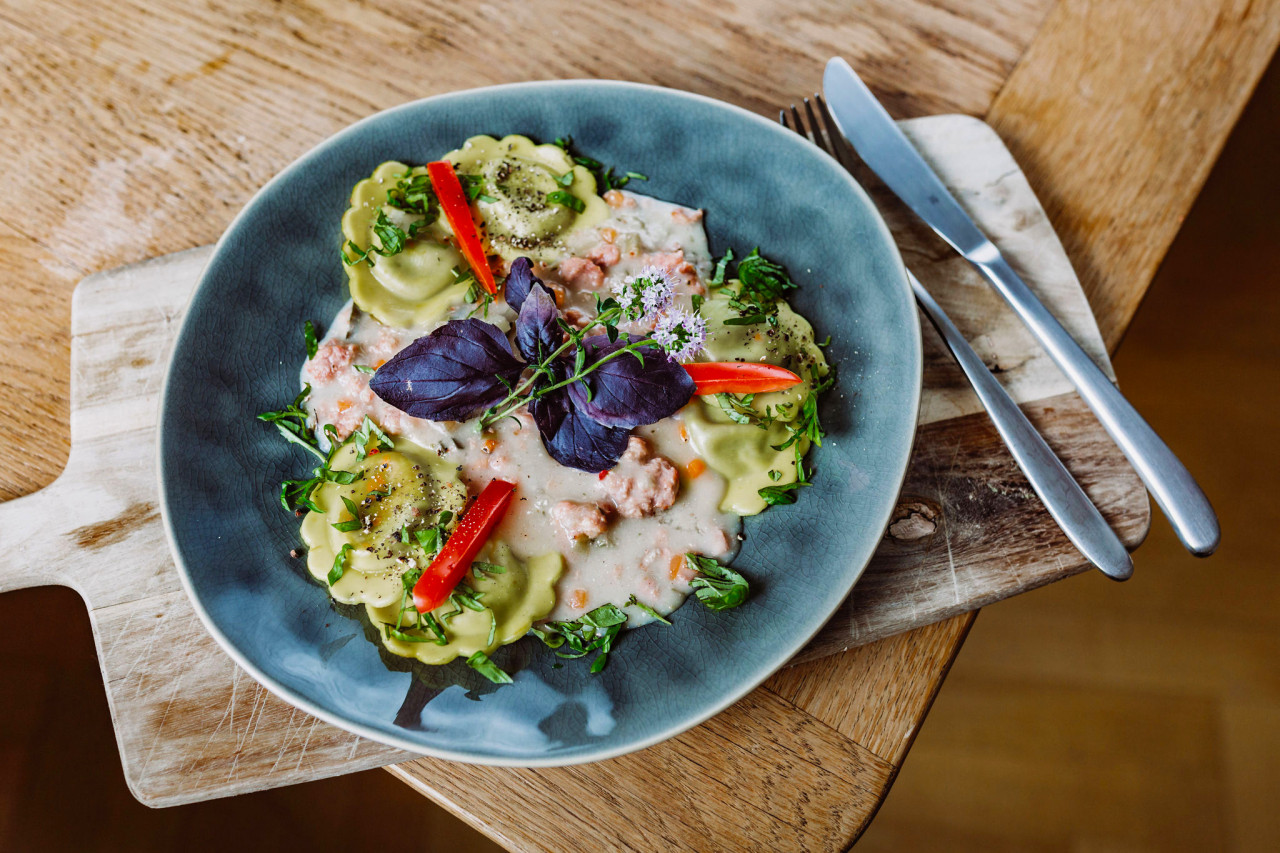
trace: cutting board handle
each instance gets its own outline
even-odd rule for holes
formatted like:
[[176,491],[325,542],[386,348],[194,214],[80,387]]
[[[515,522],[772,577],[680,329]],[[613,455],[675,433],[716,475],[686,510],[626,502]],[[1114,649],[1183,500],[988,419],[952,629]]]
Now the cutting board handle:
[[53,483],[32,494],[0,504],[0,554],[0,591],[54,584],[72,587],[92,606],[102,607],[112,603],[129,587],[121,579],[144,562],[141,556],[167,552],[155,494],[154,477],[134,460],[126,459],[121,451],[134,445],[138,437],[131,432],[114,441],[88,441],[84,449],[74,448],[65,471]]
[[73,586],[69,569],[83,533],[77,534],[73,529],[83,527],[84,519],[75,517],[77,511],[67,502],[67,489],[61,478],[41,490],[0,504],[0,552],[6,556],[0,563],[0,593],[15,589],[54,584]]

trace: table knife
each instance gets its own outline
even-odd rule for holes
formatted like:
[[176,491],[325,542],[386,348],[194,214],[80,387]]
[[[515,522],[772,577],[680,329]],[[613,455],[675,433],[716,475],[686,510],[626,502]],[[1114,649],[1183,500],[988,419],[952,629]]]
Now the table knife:
[[1185,547],[1195,556],[1209,556],[1221,540],[1218,520],[1204,493],[1180,461],[1009,265],[997,247],[982,233],[846,61],[837,57],[828,62],[824,75],[824,97],[837,126],[863,160],[891,190],[962,256],[971,262],[998,291],[1070,381],[1132,465],[1166,516]]

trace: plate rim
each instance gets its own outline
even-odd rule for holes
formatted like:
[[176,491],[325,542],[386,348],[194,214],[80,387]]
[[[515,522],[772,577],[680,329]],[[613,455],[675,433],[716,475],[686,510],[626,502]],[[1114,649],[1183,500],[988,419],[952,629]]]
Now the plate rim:
[[[440,102],[484,92],[499,92],[523,89],[554,89],[581,86],[655,92],[727,110],[774,132],[794,133],[770,119],[739,106],[709,96],[674,88],[624,80],[583,78],[524,81],[454,90],[408,101],[367,115],[312,145],[258,188],[223,229],[187,302],[187,308],[173,338],[160,393],[157,416],[156,465],[160,512],[166,540],[185,594],[204,627],[227,655],[269,692],[298,709],[351,734],[414,754],[479,766],[532,768],[570,766],[602,761],[640,751],[673,738],[709,720],[747,696],[794,658],[831,620],[863,576],[876,550],[873,546],[850,581],[844,596],[828,615],[786,653],[773,655],[756,674],[701,710],[650,735],[609,748],[587,749],[575,754],[519,758],[476,755],[466,751],[428,746],[343,718],[276,681],[251,662],[219,628],[196,593],[177,542],[170,512],[165,473],[166,432],[163,427],[174,373],[176,345],[192,321],[190,307],[206,285],[209,273],[224,245],[224,241],[267,191],[288,178],[316,151],[387,116],[431,102]],[[921,324],[908,323],[914,367],[909,373],[913,387],[909,417],[912,431],[897,466],[894,494],[902,491],[917,437],[923,378],[923,349]],[[891,254],[899,292],[909,307],[915,306],[902,254],[878,207],[858,181],[837,163],[836,167],[868,209]],[[878,541],[888,527],[897,499],[888,503],[877,523],[867,527],[879,531]]]

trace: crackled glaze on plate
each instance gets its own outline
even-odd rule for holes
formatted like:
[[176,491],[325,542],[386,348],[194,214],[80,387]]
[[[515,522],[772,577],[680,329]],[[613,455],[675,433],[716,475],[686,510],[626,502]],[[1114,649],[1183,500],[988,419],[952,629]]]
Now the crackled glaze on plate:
[[[230,656],[268,688],[305,711],[364,736],[419,753],[475,763],[538,766],[598,760],[647,746],[693,726],[740,698],[785,662],[821,627],[852,588],[883,533],[904,475],[915,426],[921,378],[920,330],[896,248],[866,195],[833,160],[769,120],[699,96],[626,82],[568,81],[511,85],[438,96],[377,114],[332,137],[270,181],[231,224],[210,261],[180,332],[166,384],[160,424],[161,505],[180,573],[197,611]],[[515,674],[515,684],[497,689],[462,665],[432,668],[397,661],[363,640],[358,611],[333,604],[288,552],[298,544],[296,520],[277,502],[278,482],[310,468],[307,457],[253,417],[294,396],[303,320],[331,317],[347,297],[336,231],[352,185],[386,159],[421,163],[479,132],[574,137],[576,147],[605,162],[650,175],[644,194],[705,209],[712,251],[761,249],[786,264],[801,287],[792,303],[833,341],[826,354],[840,368],[838,386],[824,397],[822,414],[829,438],[810,456],[818,475],[796,504],[746,520],[743,547],[733,565],[754,583],[751,601],[734,611],[713,613],[694,604],[677,611],[672,626],[651,625],[625,634],[602,674],[591,677],[583,660],[563,663],[534,640],[506,648],[494,659]]]

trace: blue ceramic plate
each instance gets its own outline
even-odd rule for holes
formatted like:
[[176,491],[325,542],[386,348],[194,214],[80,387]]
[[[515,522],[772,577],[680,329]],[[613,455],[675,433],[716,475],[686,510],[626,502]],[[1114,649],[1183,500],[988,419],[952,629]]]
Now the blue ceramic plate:
[[[277,695],[317,717],[374,740],[421,753],[473,763],[537,766],[593,761],[626,753],[674,736],[729,706],[781,666],[819,630],[849,593],[882,536],[904,476],[916,422],[922,363],[919,325],[899,256],[885,225],[860,187],[829,157],[771,121],[726,104],[676,91],[619,82],[566,81],[502,86],[429,98],[369,117],[328,140],[277,175],[239,214],[217,245],[181,329],[167,378],[160,424],[161,493],[165,524],[185,587],[206,626],[236,662]],[[298,521],[278,504],[278,484],[315,464],[253,416],[290,400],[297,393],[303,321],[329,319],[347,298],[338,227],[353,185],[385,160],[426,163],[478,133],[522,133],[544,141],[568,134],[583,153],[651,177],[631,189],[705,210],[712,251],[761,249],[786,265],[800,286],[792,302],[831,341],[827,357],[839,367],[839,384],[824,397],[823,418],[829,438],[811,457],[818,474],[794,506],[776,507],[746,522],[744,547],[733,565],[752,581],[752,598],[736,610],[714,614],[694,602],[678,611],[670,627],[655,624],[624,634],[603,673],[592,677],[585,661],[560,661],[531,639],[501,650],[494,659],[514,674],[515,683],[498,689],[461,664],[432,668],[391,657],[367,636],[360,609],[336,605],[288,552],[299,544]]]

